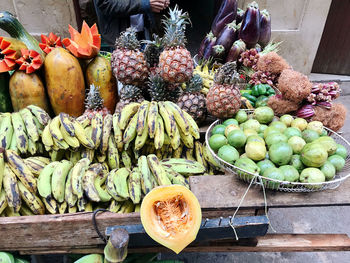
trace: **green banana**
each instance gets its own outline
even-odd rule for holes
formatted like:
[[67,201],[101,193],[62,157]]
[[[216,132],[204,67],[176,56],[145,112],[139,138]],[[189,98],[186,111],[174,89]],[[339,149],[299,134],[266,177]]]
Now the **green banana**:
[[26,106],[37,119],[40,123],[41,125],[46,126],[51,118],[50,117],[46,111],[37,106],[33,105]]
[[130,170],[126,168],[120,168],[120,169],[116,171],[115,176],[113,176],[115,188],[117,195],[121,197],[126,199],[129,198],[129,193],[127,180],[130,174]]
[[183,145],[181,144],[177,149],[173,151],[172,156],[174,158],[181,158],[182,153],[183,149]]
[[58,203],[58,210],[59,214],[64,214],[68,206],[67,202],[63,201],[62,203]]
[[74,166],[81,158],[81,153],[78,149],[78,151],[70,151],[70,154],[69,159],[73,164]]
[[45,207],[43,203],[40,198],[26,188],[24,184],[21,183],[23,182],[18,181],[18,188],[22,199],[30,209],[35,215],[43,215],[45,212]]
[[180,135],[181,140],[186,147],[189,148],[193,148],[194,146],[194,140],[192,135],[190,134],[186,135],[181,131],[183,130],[179,129]]
[[73,193],[72,182],[72,174],[73,170],[72,168],[68,174],[66,183],[65,188],[65,200],[69,206],[69,208],[74,207],[78,199],[76,195]]
[[91,138],[95,146],[95,149],[98,149],[101,143],[102,137],[103,122],[103,118],[102,114],[98,113],[96,113],[92,119],[91,121],[91,125],[92,129]]
[[69,207],[68,205],[68,213],[76,213],[77,211],[77,206],[76,205],[72,207]]
[[197,124],[191,116],[185,111],[183,111],[183,115],[184,115],[189,125],[189,131],[192,136],[196,139],[200,139],[200,134],[199,129]]
[[0,149],[0,192],[1,194],[2,186],[3,179],[4,175],[5,163],[4,157],[5,158],[3,149]]
[[181,174],[200,174],[205,172],[205,167],[201,164],[195,161],[179,158],[168,158],[170,159],[165,159],[161,161],[161,164],[166,167],[172,169],[177,172]]
[[154,179],[153,174],[152,174],[148,165],[147,157],[143,155],[139,157],[138,162],[138,167],[140,171],[141,175],[141,186],[142,190],[145,195],[158,185]]
[[37,118],[33,115],[32,114],[34,122],[38,132],[40,138],[41,135],[42,137],[42,133],[44,129],[44,125],[41,124]]
[[49,121],[48,125],[44,127],[42,134],[42,141],[46,148],[50,148],[54,145],[52,136],[50,132],[50,122],[52,121]]
[[173,114],[167,110],[163,102],[158,102],[159,110],[159,112],[162,117],[164,122],[164,126],[166,131],[170,138],[173,138],[175,135],[176,129],[177,129],[175,120]]
[[170,140],[172,148],[175,150],[179,147],[181,143],[181,139],[179,130],[176,126],[176,128],[174,132],[174,136],[169,138],[171,139]]
[[102,168],[100,164],[99,165],[98,167],[94,166],[93,167],[89,167],[85,173],[82,180],[83,186],[84,191],[87,197],[92,201],[97,202],[101,201],[100,197],[95,187],[95,183],[94,185],[95,179],[97,174],[102,173]]
[[59,116],[61,124],[61,125],[69,136],[74,137],[75,137],[75,129],[73,124],[71,120],[70,121],[70,116],[68,114],[60,112]]
[[56,214],[58,210],[58,204],[55,199],[54,199],[50,196],[51,197],[43,198],[41,199],[45,206],[47,211],[51,214]]
[[20,212],[15,212],[13,208],[9,206],[6,207],[4,212],[5,212],[6,217],[9,217],[22,216],[18,213]]
[[37,146],[35,142],[33,142],[29,137],[28,142],[28,150],[27,150],[31,155],[35,155],[35,154],[37,151]]
[[220,165],[213,156],[208,148],[207,144],[203,145],[203,154],[204,158],[207,162],[208,163],[212,166],[217,169],[221,169],[221,166]]
[[134,147],[135,151],[137,151],[141,149],[145,144],[148,138],[148,128],[145,126],[141,135],[137,135],[135,140]]
[[141,103],[137,115],[138,115],[137,120],[136,131],[138,136],[141,136],[143,133],[144,129],[148,129],[146,126],[147,122],[147,118],[149,107],[149,101],[145,100]]
[[19,112],[24,122],[25,127],[27,132],[28,137],[34,142],[37,142],[39,139],[39,133],[38,129],[34,120],[35,118],[29,110],[30,109],[25,108],[21,110]]
[[135,204],[134,211],[135,212],[140,212],[141,206],[141,204],[137,204],[136,206]]
[[136,167],[135,166],[129,176],[128,181],[129,194],[130,198],[134,204],[136,204],[140,203],[141,199],[141,174],[138,168]]
[[156,155],[152,154],[151,154],[147,156],[147,159],[149,167],[157,181],[158,185],[171,185],[171,183],[166,174],[165,170],[161,164],[160,163]]
[[115,200],[112,200],[110,203],[110,204],[108,208],[109,211],[115,213],[117,213],[121,207],[122,205],[122,203]]
[[50,122],[49,125],[49,130],[51,135],[53,139],[59,142],[63,141],[63,136],[60,130],[60,120],[59,116],[55,116]]
[[172,113],[179,128],[182,132],[182,133],[186,135],[190,135],[189,129],[189,125],[187,120],[183,113],[182,109],[179,106],[172,102],[168,101],[166,101],[165,104],[166,108]]
[[123,135],[121,130],[119,126],[119,121],[120,115],[119,113],[115,113],[113,116],[113,127],[114,135],[114,139],[116,143],[119,143],[123,141]]
[[[80,125],[84,128],[89,125],[90,125],[90,120],[87,114],[84,114],[80,116],[75,119]],[[73,121],[74,123],[74,120]],[[75,131],[75,128],[74,129]]]
[[159,114],[157,117],[156,124],[155,134],[154,139],[154,143],[155,149],[161,149],[165,141],[165,135],[163,119],[162,119]]
[[108,145],[108,150],[107,159],[108,165],[111,170],[114,169],[119,168],[119,156],[118,149],[117,149],[114,141],[114,137],[110,135]]
[[119,126],[121,130],[124,130],[126,127],[130,118],[137,112],[140,106],[140,104],[135,102],[131,102],[133,103],[130,103],[123,108],[120,114],[119,121]]
[[52,190],[51,183],[51,178],[53,173],[55,169],[59,163],[58,161],[54,161],[46,166],[44,168],[39,175],[37,182],[37,184],[39,195],[45,199],[51,197]]
[[15,152],[11,150],[7,150],[6,153],[6,158],[11,169],[16,175],[20,181],[24,184],[27,189],[34,193],[37,191],[37,183],[36,179],[29,169],[25,164],[22,158]]
[[135,114],[130,121],[124,132],[123,137],[123,143],[125,144],[129,144],[136,136],[136,128],[138,116],[138,114]]
[[101,163],[105,161],[107,157],[106,154],[107,153],[100,153],[98,150],[95,155],[95,157],[98,163]]
[[126,150],[123,150],[122,153],[122,159],[123,163],[126,168],[131,168],[132,165],[131,158]]
[[69,172],[73,166],[71,162],[66,160],[62,160],[56,167],[53,172],[52,175],[51,180],[52,194],[55,199],[60,203],[64,201],[65,193],[65,189],[66,179],[68,175]]
[[98,173],[95,179],[94,184],[95,188],[97,191],[100,198],[101,202],[107,202],[111,200],[111,195],[109,195],[108,191],[103,189],[102,186],[106,180],[108,173],[104,173],[102,169],[103,169],[101,166],[101,173]]
[[207,166],[207,163],[205,159],[204,160],[203,152],[203,148],[202,144],[198,141],[196,141],[195,144],[195,149],[196,159],[198,163],[202,164],[205,168],[206,170]]
[[23,154],[27,153],[28,147],[28,138],[24,123],[22,118],[19,112],[13,112],[11,116],[12,120],[12,124],[14,129],[14,136],[16,136],[17,148],[20,152],[21,153]]
[[109,138],[110,137],[113,124],[113,116],[110,114],[108,114],[104,117],[103,122],[102,139],[100,146],[100,151],[101,153],[105,153],[107,151]]
[[8,204],[7,201],[6,193],[4,189],[1,191],[0,192],[0,214],[4,211]]
[[5,113],[3,118],[1,122],[0,131],[0,147],[7,149],[9,149],[13,137],[15,137],[14,133],[14,129],[12,124],[11,115],[10,113]]
[[83,158],[80,160],[73,166],[72,171],[71,177],[73,193],[80,199],[83,197],[83,189],[82,180],[85,173],[91,161],[87,158]]
[[118,169],[113,169],[108,173],[107,178],[105,183],[107,192],[108,192],[110,196],[112,196],[113,199],[117,201],[122,201],[126,199],[118,195],[117,191],[116,193],[116,188],[114,184],[115,176],[116,178],[116,173]]
[[79,140],[75,137],[70,136],[62,124],[60,127],[60,131],[63,137],[63,139],[68,145],[74,149],[75,149],[79,148],[80,144]]
[[83,196],[82,197],[78,199],[77,204],[78,211],[81,212],[85,211],[85,207],[87,203],[87,199]]
[[171,169],[166,169],[167,174],[169,179],[171,180],[172,184],[177,184],[182,185],[188,188],[190,187],[189,184],[188,180],[182,175]]
[[90,160],[90,162],[92,162],[94,158],[95,152],[93,149],[85,148],[84,147],[81,151],[81,158],[86,158]]
[[33,157],[28,157],[27,159],[35,163],[43,165],[47,165],[52,161],[49,158],[41,156],[31,156]]
[[[76,139],[77,138],[81,144],[87,148],[92,149],[94,149],[95,146],[94,143],[91,138],[87,134],[84,127],[77,121],[75,120],[72,121],[74,127]],[[90,126],[85,126],[88,127],[92,127]]]
[[65,151],[61,149],[56,150],[58,151],[54,150],[50,152],[49,152],[51,159],[51,161],[61,161],[63,158],[65,154]]
[[117,212],[120,213],[130,213],[134,211],[134,206],[133,202],[129,201],[131,200],[126,200],[122,205],[119,211]]
[[3,185],[4,191],[6,194],[7,205],[13,208],[15,212],[18,212],[21,206],[21,199],[18,187],[18,182],[16,176],[7,164],[5,164],[4,171]]
[[31,216],[35,214],[30,210],[26,204],[22,204],[19,212],[21,216]]
[[154,138],[155,134],[157,117],[158,115],[158,104],[156,101],[152,101],[150,104],[147,119],[148,117],[148,130],[149,136],[150,138]]

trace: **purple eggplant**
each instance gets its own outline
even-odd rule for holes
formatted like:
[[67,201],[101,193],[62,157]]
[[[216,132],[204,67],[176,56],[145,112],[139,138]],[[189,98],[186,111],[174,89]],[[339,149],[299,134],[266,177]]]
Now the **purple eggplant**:
[[232,45],[236,39],[235,40],[236,25],[235,21],[233,21],[225,26],[217,38],[216,45],[221,45],[226,49],[224,50],[229,50],[229,49]]
[[211,30],[215,36],[219,36],[218,35],[224,27],[226,24],[230,23],[234,20],[235,20],[237,12],[237,0],[223,0],[219,10],[212,24]]
[[241,21],[242,22],[244,15],[245,11],[239,8],[237,9],[236,22],[238,25]]
[[235,40],[235,41],[239,39],[239,34],[242,23],[240,23],[236,25],[236,29],[234,38]]
[[216,41],[216,37],[213,37],[205,48],[203,55],[203,59],[206,60],[207,60],[212,56],[213,46],[215,46]]
[[243,18],[242,24],[239,36],[246,44],[249,48],[254,47],[258,41],[259,40],[260,32],[260,14],[258,4],[255,2],[251,2],[248,6]]
[[267,10],[265,9],[261,11],[260,16],[260,33],[258,43],[263,47],[265,47],[269,42],[271,38],[271,17]]
[[212,32],[209,32],[202,41],[199,48],[198,53],[198,57],[201,58],[203,57],[204,53],[205,50],[207,46],[214,37],[215,37]]
[[222,62],[224,61],[225,55],[226,54],[224,46],[220,45],[216,45],[214,46],[213,47],[212,52],[212,56],[215,61]]
[[242,40],[238,40],[236,41],[235,41],[230,49],[226,58],[226,62],[237,61],[237,60],[240,56],[240,54],[246,50],[246,46],[244,42]]

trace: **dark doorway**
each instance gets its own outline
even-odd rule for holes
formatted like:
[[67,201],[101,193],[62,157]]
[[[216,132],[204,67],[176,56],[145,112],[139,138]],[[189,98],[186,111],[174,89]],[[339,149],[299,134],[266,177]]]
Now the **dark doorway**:
[[350,17],[349,13],[350,7],[350,0],[333,0],[330,8],[323,33],[313,66],[312,72],[317,73],[321,73],[345,75],[350,75]]

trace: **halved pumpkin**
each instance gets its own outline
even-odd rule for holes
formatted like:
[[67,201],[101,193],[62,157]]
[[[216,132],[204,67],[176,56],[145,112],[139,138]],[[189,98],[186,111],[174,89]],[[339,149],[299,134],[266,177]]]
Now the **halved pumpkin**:
[[101,43],[101,37],[98,31],[96,24],[95,24],[90,28],[84,20],[82,27],[81,34],[69,24],[69,31],[71,38],[66,38],[61,41],[65,46],[75,57],[87,59],[95,57],[98,53],[100,49]]
[[195,195],[188,189],[181,185],[171,185],[167,186],[160,186],[155,188],[146,195],[142,202],[140,212],[142,224],[147,234],[154,240],[178,254],[188,245],[195,240],[201,224],[202,217],[200,205]]

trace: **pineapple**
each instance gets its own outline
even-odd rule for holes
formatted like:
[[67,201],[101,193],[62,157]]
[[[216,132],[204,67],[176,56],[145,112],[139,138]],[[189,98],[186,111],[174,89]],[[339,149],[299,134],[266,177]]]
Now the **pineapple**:
[[119,81],[125,85],[142,85],[147,79],[149,74],[149,70],[145,58],[144,54],[140,50],[140,43],[137,38],[135,29],[132,27],[121,33],[120,37],[116,39],[115,48],[112,54],[111,63],[114,75]]
[[179,97],[181,91],[179,86],[174,87],[168,83],[164,81],[160,75],[159,74],[155,74],[150,76],[148,84],[149,87],[148,90],[152,101],[171,101],[176,102]]
[[150,69],[151,74],[155,74],[159,61],[159,57],[164,48],[162,38],[155,34],[153,34],[153,40],[146,40],[142,42],[146,44],[146,46],[144,52],[147,63]]
[[172,10],[170,9],[168,18],[162,21],[165,26],[165,33],[163,39],[164,47],[165,45],[164,51],[160,53],[158,69],[162,78],[166,81],[170,83],[182,83],[187,81],[191,78],[193,70],[193,63],[191,55],[189,51],[185,47],[186,40],[185,33],[186,24],[190,23],[189,17],[187,12],[183,13],[177,6]]
[[185,92],[180,96],[177,103],[180,108],[190,114],[194,120],[198,123],[200,123],[204,121],[207,115],[206,100],[205,95],[200,92],[203,87],[203,82],[201,77],[199,74],[195,74],[187,85]]
[[126,105],[132,102],[137,102],[141,103],[144,99],[143,94],[142,96],[142,91],[139,87],[131,85],[124,85],[120,92],[120,101],[117,103],[115,112],[120,112]]
[[88,115],[89,119],[91,120],[94,116],[97,113],[103,114],[101,115],[104,116],[110,113],[108,109],[107,108],[103,106],[103,99],[102,99],[99,91],[99,87],[94,85],[95,84],[91,84],[87,95],[85,101],[85,110],[84,115]]
[[207,108],[209,113],[214,116],[221,119],[226,118],[233,117],[236,112],[240,109],[241,105],[241,97],[240,92],[238,86],[239,78],[239,74],[237,70],[236,62],[228,62],[218,69],[214,77],[214,82],[213,86],[209,90],[207,97]]

